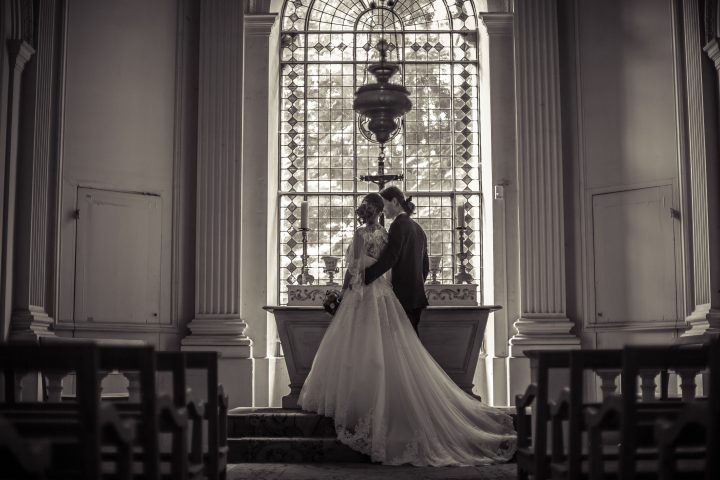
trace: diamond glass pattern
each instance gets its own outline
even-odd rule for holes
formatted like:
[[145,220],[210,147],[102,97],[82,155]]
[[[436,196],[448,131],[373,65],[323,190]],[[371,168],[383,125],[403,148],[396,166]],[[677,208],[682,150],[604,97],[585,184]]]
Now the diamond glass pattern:
[[[352,102],[357,87],[368,82],[367,65],[378,60],[377,44],[383,22],[386,40],[391,44],[389,58],[401,67],[391,81],[402,83],[410,90],[414,108],[402,121],[402,128],[386,146],[385,168],[387,173],[403,173],[406,178],[393,184],[412,195],[417,207],[415,217],[428,233],[430,255],[441,255],[443,259],[439,280],[452,283],[457,267],[456,203],[466,205],[466,222],[470,229],[465,245],[470,253],[467,267],[479,284],[482,280],[482,249],[479,139],[478,62],[476,10],[472,0],[404,0],[397,2],[392,15],[367,10],[367,0],[286,0],[282,16],[279,179],[279,289],[281,303],[287,302],[287,285],[296,283],[301,265],[300,202],[308,199],[310,206],[308,249],[310,273],[322,283],[326,278],[320,256],[333,255],[343,258],[337,279],[343,279],[345,249],[357,225],[353,212],[366,192],[378,190],[374,184],[357,180],[359,176],[377,172],[378,145],[369,143],[360,133]],[[376,0],[384,7],[387,0]]]

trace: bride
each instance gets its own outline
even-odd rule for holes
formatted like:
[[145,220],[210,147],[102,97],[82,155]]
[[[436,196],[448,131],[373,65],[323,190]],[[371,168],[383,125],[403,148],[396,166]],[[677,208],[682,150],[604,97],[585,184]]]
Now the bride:
[[339,440],[350,447],[370,456],[373,461],[391,465],[411,464],[417,466],[466,466],[505,462],[513,456],[516,445],[516,436],[510,416],[479,401],[461,390],[448,376],[424,348],[393,291],[390,280],[385,275],[366,286],[363,280],[363,270],[375,262],[386,245],[388,233],[378,222],[385,203],[380,195],[373,193],[366,195],[356,213],[362,226],[358,228],[347,251],[347,265],[351,280],[348,289],[343,291],[342,301],[321,343],[299,397],[299,405],[305,410],[332,417]]

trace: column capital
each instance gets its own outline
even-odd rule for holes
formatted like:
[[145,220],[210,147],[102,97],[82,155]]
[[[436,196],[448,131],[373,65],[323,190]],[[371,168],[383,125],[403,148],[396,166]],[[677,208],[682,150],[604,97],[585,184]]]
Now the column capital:
[[512,35],[513,29],[514,15],[511,13],[500,13],[495,12],[491,13],[480,13],[479,18],[485,26],[489,35]]
[[245,26],[245,32],[246,36],[269,36],[277,23],[278,14],[274,13],[269,14],[245,14],[244,18]]

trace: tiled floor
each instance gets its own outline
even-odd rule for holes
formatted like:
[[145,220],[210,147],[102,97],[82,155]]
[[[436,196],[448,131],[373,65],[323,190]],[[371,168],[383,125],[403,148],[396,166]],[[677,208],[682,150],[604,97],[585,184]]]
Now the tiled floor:
[[471,479],[480,480],[514,480],[516,476],[516,464],[507,464],[483,467],[428,467],[422,468],[407,466],[400,467],[352,463],[336,464],[282,464],[260,463],[231,464],[228,469],[228,480],[386,480],[467,480]]

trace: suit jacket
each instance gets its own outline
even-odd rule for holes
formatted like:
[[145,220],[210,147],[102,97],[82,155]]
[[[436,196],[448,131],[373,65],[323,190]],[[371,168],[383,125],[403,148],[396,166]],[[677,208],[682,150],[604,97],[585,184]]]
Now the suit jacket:
[[424,284],[429,272],[429,262],[427,252],[427,238],[422,228],[406,214],[400,214],[393,222],[388,233],[388,244],[376,263],[366,269],[364,277],[365,284],[369,284],[392,268],[392,283],[394,291],[404,309],[409,310],[426,307],[428,303],[424,288]]

